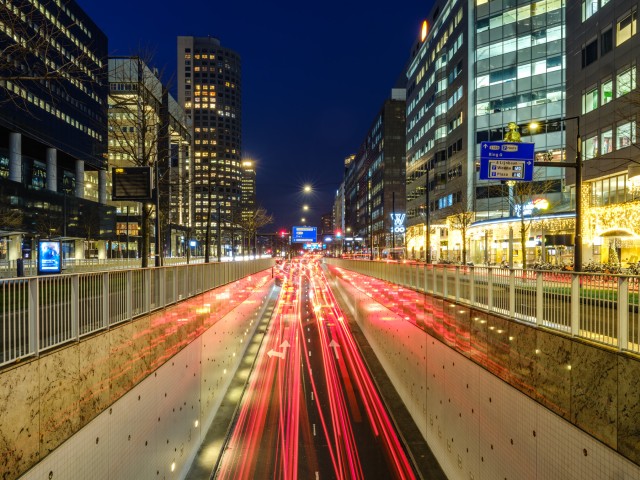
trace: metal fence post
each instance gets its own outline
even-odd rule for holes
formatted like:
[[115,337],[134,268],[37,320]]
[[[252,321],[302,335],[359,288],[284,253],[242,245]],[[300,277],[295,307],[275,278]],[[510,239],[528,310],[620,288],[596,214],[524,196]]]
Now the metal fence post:
[[133,315],[133,290],[134,292],[133,283],[133,271],[129,269],[126,273],[126,281],[125,300],[126,304],[125,317],[128,320],[132,319]]
[[[509,273],[509,314],[511,319],[515,319],[515,308],[516,304],[515,287],[515,270],[510,268]],[[523,269],[522,274],[526,276],[526,273]]]
[[629,277],[619,277],[618,280],[618,348],[621,350],[627,350],[628,348],[629,314]]
[[544,320],[544,291],[543,272],[536,272],[536,310],[535,321],[536,325],[542,325]]
[[493,310],[493,269],[489,267],[487,274],[487,308],[490,312],[491,311]]
[[475,268],[472,266],[470,267],[469,284],[470,282],[469,301],[471,306],[475,306]]
[[80,299],[79,278],[79,274],[74,274],[71,278],[71,287],[70,310],[71,320],[71,337],[77,341],[79,340],[79,335],[80,329],[79,322],[80,324],[79,305]]
[[[110,325],[109,318],[111,307],[109,304],[110,291],[109,284],[109,279],[110,277],[109,272],[102,273],[102,327],[106,328]],[[131,297],[131,289],[127,293],[127,299],[130,306],[131,303],[130,299]]]
[[571,281],[571,311],[570,309],[571,332],[572,336],[578,336],[580,328],[580,275],[573,273]]
[[459,302],[460,296],[461,298],[460,291],[460,281],[461,267],[458,265],[456,265],[455,270],[454,287],[455,285],[455,298],[456,302]]
[[29,328],[29,352],[38,355],[39,351],[39,282],[37,277],[28,279],[29,297],[29,310],[28,314]]
[[157,279],[159,283],[158,288],[159,286],[159,302],[158,300],[159,305],[156,305],[156,308],[162,308],[167,305],[166,294],[166,269],[161,267],[153,270],[157,272],[158,276]]

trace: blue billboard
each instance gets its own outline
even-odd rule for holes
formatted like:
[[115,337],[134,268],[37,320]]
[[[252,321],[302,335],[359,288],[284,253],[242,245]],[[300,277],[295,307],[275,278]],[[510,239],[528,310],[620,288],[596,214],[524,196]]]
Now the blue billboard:
[[317,243],[317,227],[298,227],[294,226],[292,233],[292,243]]
[[38,259],[37,257],[38,274],[57,274],[61,273],[61,241],[43,240],[39,240],[38,245]]

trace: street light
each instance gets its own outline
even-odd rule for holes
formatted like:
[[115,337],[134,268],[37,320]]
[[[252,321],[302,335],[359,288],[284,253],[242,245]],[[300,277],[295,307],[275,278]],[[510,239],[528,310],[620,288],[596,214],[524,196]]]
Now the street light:
[[307,205],[303,205],[303,211],[307,211],[309,210],[309,206]]

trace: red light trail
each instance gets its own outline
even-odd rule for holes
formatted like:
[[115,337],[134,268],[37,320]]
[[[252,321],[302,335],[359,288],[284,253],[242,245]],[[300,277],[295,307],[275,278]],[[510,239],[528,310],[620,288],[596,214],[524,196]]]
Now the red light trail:
[[282,478],[286,480],[301,478],[339,478],[349,479],[382,478],[415,479],[414,471],[341,311],[318,262],[303,260],[283,266],[279,273],[283,278],[282,288],[273,317],[251,376],[231,435],[228,440],[216,477],[224,479]]

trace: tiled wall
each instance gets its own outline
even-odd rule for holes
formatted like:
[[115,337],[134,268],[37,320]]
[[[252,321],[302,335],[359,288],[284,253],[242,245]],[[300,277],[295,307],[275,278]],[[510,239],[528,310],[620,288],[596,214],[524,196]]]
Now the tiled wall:
[[345,298],[363,331],[448,477],[452,479],[541,479],[581,480],[611,478],[640,479],[640,467],[628,459],[639,460],[640,423],[640,364],[633,358],[481,313],[437,299],[427,298],[424,308],[431,326],[425,331],[396,315],[347,283],[337,280],[335,285],[346,293]]
[[0,373],[0,478],[16,478],[40,461],[24,478],[73,479],[93,478],[170,478],[172,462],[177,476],[200,442],[200,436],[217,407],[246,344],[242,342],[258,323],[253,321],[272,282],[269,271],[233,283],[153,314],[112,329]]

